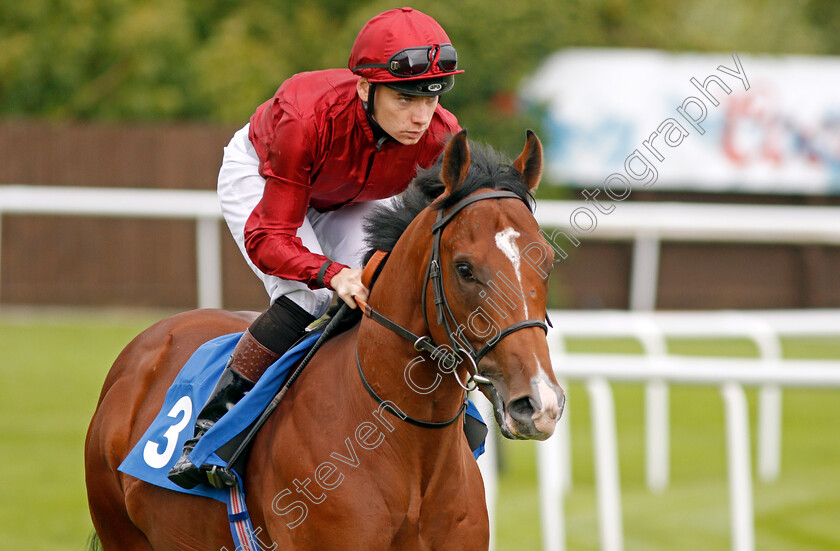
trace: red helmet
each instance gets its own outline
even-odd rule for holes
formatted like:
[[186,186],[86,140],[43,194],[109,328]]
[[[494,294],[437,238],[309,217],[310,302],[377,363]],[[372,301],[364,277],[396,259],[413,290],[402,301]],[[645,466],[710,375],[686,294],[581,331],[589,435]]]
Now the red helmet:
[[457,69],[457,54],[446,32],[432,17],[408,7],[386,11],[371,19],[360,31],[353,45],[348,65],[352,72],[367,79],[373,83],[382,83],[401,92],[411,95],[431,96],[443,94],[454,86],[454,75],[465,71]]

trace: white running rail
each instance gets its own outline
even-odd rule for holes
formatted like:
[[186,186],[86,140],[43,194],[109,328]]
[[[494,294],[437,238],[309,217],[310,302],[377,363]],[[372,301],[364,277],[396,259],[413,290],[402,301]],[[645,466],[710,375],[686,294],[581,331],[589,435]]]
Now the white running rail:
[[[632,310],[654,310],[659,267],[659,246],[662,241],[709,241],[726,242],[840,244],[840,207],[820,206],[734,205],[656,202],[650,203],[618,203],[610,214],[598,216],[598,227],[591,233],[577,238],[633,241],[634,245],[630,287],[630,304]],[[88,216],[188,219],[197,222],[198,307],[222,307],[221,247],[218,221],[222,219],[215,191],[156,189],[61,187],[22,185],[0,185],[0,219],[4,214]],[[537,221],[551,232],[564,231],[570,236],[569,217],[577,208],[592,206],[588,203],[573,201],[539,201],[535,214]],[[575,246],[558,232],[554,245],[568,254]]]
[[222,217],[216,194],[212,191],[190,190],[107,188],[59,187],[15,185],[0,186],[0,223],[4,214],[33,215],[93,216],[127,218],[176,219],[194,220],[196,224],[197,304],[200,308],[216,308],[222,306],[222,273],[220,221]]

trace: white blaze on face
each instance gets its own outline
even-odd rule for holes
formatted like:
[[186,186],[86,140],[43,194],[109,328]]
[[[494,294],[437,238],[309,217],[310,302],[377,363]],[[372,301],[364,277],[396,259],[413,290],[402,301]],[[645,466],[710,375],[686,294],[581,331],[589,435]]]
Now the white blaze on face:
[[537,369],[539,374],[540,379],[548,380],[548,373],[543,367],[539,359],[536,354],[537,353],[534,353],[534,357],[537,365]]
[[536,386],[542,407],[540,411],[534,413],[533,420],[536,428],[541,432],[547,434],[553,434],[556,424],[561,414],[561,409],[557,394],[545,373],[540,366],[541,371]]
[[[511,261],[520,286],[520,291],[523,297],[526,296],[522,287],[520,267],[521,263],[521,255],[515,240],[521,235],[512,228],[508,227],[495,235],[495,242],[497,246],[506,257]],[[526,318],[528,317],[527,301],[523,301],[525,309],[524,313]]]
[[536,385],[542,405],[542,411],[537,415],[547,415],[551,420],[555,420],[559,417],[560,411],[560,405],[557,394],[547,377],[541,375]]

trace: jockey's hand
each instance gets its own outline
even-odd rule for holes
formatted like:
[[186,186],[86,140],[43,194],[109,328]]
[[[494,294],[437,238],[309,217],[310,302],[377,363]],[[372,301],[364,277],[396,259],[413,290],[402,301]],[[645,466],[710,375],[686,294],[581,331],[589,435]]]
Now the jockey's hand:
[[353,309],[357,308],[357,304],[353,297],[356,296],[366,302],[368,298],[368,290],[362,283],[361,278],[363,269],[359,268],[344,268],[333,276],[330,281],[330,285],[342,300]]

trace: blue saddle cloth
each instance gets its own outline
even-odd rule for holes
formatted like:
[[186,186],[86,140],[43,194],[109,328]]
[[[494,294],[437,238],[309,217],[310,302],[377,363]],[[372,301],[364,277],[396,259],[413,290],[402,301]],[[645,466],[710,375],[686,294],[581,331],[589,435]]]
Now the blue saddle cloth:
[[[236,333],[215,338],[200,346],[184,366],[167,392],[162,408],[142,437],[119,467],[120,471],[155,485],[180,492],[210,497],[225,503],[229,501],[228,491],[203,485],[187,490],[169,481],[166,474],[180,457],[184,442],[192,436],[197,415],[209,397],[242,333]],[[215,452],[221,447],[250,426],[262,413],[279,390],[294,365],[306,354],[320,335],[319,330],[308,335],[268,369],[253,388],[200,439],[188,459],[196,465],[206,464],[228,466]],[[474,404],[470,401],[465,413],[483,421]],[[476,458],[484,452],[484,443],[473,453]]]
[[[203,484],[187,491],[168,480],[167,473],[180,457],[184,442],[193,436],[194,426],[198,413],[209,397],[242,333],[236,333],[215,338],[199,347],[184,366],[167,392],[162,408],[143,436],[119,467],[120,471],[155,485],[186,493],[204,495],[225,502],[227,492]],[[256,420],[277,392],[296,362],[303,357],[321,334],[314,331],[270,367],[251,390],[199,440],[189,458],[196,465],[208,464],[226,466],[225,462],[215,454],[216,450],[240,433]]]

